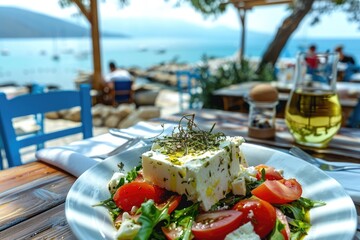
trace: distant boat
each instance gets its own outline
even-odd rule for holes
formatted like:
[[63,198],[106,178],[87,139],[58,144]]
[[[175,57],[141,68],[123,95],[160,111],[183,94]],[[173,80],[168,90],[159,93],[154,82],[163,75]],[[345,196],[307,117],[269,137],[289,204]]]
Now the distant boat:
[[46,50],[41,50],[40,53],[41,57],[42,56],[46,55]]
[[166,53],[166,49],[160,49],[155,52],[158,54],[162,54]]
[[140,46],[139,49],[140,52],[144,52],[148,51],[148,48],[145,46]]
[[54,54],[52,57],[52,60],[57,61],[61,60],[60,59],[60,56],[58,54]]
[[1,49],[0,52],[1,56],[6,56],[10,55],[10,51],[7,49]]
[[75,57],[80,60],[83,60],[88,58],[90,53],[88,52],[90,51],[83,50],[85,51],[81,51],[75,54]]
[[71,48],[67,48],[63,50],[62,53],[67,54],[73,54],[74,53],[74,49]]

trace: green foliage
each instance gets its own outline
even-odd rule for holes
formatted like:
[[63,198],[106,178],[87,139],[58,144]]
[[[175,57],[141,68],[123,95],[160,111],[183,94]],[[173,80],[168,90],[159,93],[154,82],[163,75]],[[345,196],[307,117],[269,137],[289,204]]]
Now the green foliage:
[[213,94],[214,91],[231,85],[241,83],[254,81],[267,82],[275,80],[274,71],[273,67],[270,64],[263,68],[261,72],[257,73],[248,60],[244,60],[240,63],[234,61],[228,62],[220,66],[214,73],[210,73],[209,68],[208,61],[205,55],[204,59],[204,65],[200,69],[200,82],[202,89],[202,93],[198,97],[203,103],[203,108],[219,108],[223,107],[219,101],[214,101]]
[[[58,0],[59,5],[64,8],[67,7],[72,6],[73,4],[77,5],[74,1],[70,0]],[[129,6],[130,1],[131,0],[117,0],[120,8],[127,6],[128,4]],[[90,8],[90,0],[79,0],[80,4],[81,4],[87,7],[88,8]],[[105,0],[98,0],[98,2],[105,2]]]

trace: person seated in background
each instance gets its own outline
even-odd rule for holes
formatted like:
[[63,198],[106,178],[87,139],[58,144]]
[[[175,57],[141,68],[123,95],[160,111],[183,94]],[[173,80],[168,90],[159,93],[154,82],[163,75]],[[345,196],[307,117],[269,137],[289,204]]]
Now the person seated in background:
[[306,72],[311,77],[313,81],[322,82],[326,82],[326,78],[325,80],[324,77],[319,74],[319,67],[321,67],[320,64],[322,64],[318,55],[317,54],[316,49],[317,51],[316,45],[310,45],[307,54],[306,52],[305,60],[307,65]]
[[319,61],[318,60],[316,54],[316,46],[314,45],[310,45],[307,53],[305,59],[308,66],[308,73],[313,73],[314,71],[318,66]]
[[113,89],[113,82],[116,81],[132,81],[132,76],[127,70],[123,69],[117,68],[115,63],[116,62],[112,61],[110,62],[109,63],[109,70],[110,70],[109,74],[105,76],[105,81],[107,86],[111,89]]
[[343,50],[343,46],[341,45],[340,45],[335,48],[335,51],[339,53],[339,62],[348,64],[352,64],[354,65],[356,64],[354,58],[352,56],[344,54]]
[[132,81],[132,76],[127,70],[123,69],[117,68],[115,62],[110,60],[109,65],[109,72],[104,78],[103,85],[104,83],[103,90],[103,103],[108,104],[112,105],[113,103],[114,89],[114,81]]
[[338,81],[349,81],[352,75],[360,70],[359,66],[356,66],[356,62],[354,58],[352,56],[345,54],[344,54],[342,45],[337,45],[339,46],[335,47],[335,52],[338,52],[339,56],[338,75]]

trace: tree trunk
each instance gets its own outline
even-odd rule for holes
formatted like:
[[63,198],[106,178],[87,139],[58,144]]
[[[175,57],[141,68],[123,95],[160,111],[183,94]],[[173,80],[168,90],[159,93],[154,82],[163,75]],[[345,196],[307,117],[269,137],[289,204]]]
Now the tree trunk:
[[93,88],[99,91],[102,85],[102,81],[101,60],[100,39],[99,28],[98,17],[98,13],[97,0],[90,0],[91,26],[92,41],[93,49],[93,63],[94,71]]
[[246,14],[247,10],[245,9],[236,9],[238,10],[238,14],[242,30],[241,31],[240,40],[239,57],[239,62],[242,63],[243,61],[245,51],[245,47],[246,31]]
[[98,18],[98,13],[97,0],[90,0],[90,9],[89,9],[85,6],[81,0],[72,0],[78,7],[79,9],[89,22],[91,27],[91,31],[93,51],[93,66],[94,70],[93,81],[93,85],[92,87],[97,90],[101,90],[102,82],[101,56],[100,41],[99,27]]
[[283,22],[281,26],[278,30],[273,40],[269,45],[263,56],[259,66],[257,72],[261,72],[263,68],[266,64],[270,63],[274,66],[282,50],[286,44],[292,33],[296,30],[298,26],[311,9],[313,4],[315,0],[297,0],[295,4],[294,9],[290,15]]

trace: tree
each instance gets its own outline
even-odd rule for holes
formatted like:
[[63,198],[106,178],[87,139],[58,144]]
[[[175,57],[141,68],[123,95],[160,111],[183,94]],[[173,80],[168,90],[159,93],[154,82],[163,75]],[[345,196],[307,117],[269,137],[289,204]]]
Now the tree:
[[[60,6],[65,7],[69,6],[73,4],[77,5],[81,13],[88,21],[90,25],[91,29],[92,42],[93,50],[93,65],[94,69],[93,82],[93,88],[99,90],[100,90],[102,81],[101,55],[100,42],[99,26],[98,9],[98,4],[97,0],[58,0]],[[119,0],[120,6],[124,6],[128,4],[128,0]]]
[[310,14],[312,18],[311,26],[319,23],[321,15],[326,14],[330,14],[337,10],[342,10],[348,14],[348,20],[354,22],[360,23],[360,0],[297,0],[291,8],[292,10],[289,16],[284,20],[282,24],[279,28],[273,40],[269,45],[263,56],[258,68],[258,72],[268,63],[275,65],[280,54],[283,48],[286,44],[291,35],[297,28],[306,15]]
[[265,52],[259,65],[258,72],[260,72],[266,64],[270,63],[274,66],[283,48],[286,44],[292,34],[297,28],[301,22],[311,9],[315,0],[298,0],[294,5],[293,10],[289,16],[284,20],[282,24],[279,28],[272,42],[268,46],[267,50]]
[[[289,10],[291,10],[289,16],[285,19],[280,27],[277,31],[274,38],[263,55],[257,72],[261,72],[264,66],[270,63],[274,66],[282,50],[293,33],[297,28],[306,15],[312,14],[313,19],[312,24],[319,23],[321,15],[326,14],[330,14],[336,10],[341,10],[347,13],[349,21],[360,23],[360,0],[295,0],[294,4],[290,4]],[[240,12],[241,7],[244,6],[243,2],[252,2],[248,0],[215,0],[211,1],[195,0],[177,0],[177,4],[180,4],[184,2],[190,2],[192,6],[206,17],[211,15],[216,17],[225,12],[227,7],[231,6],[236,8]],[[242,21],[242,16],[239,14],[241,22]]]

